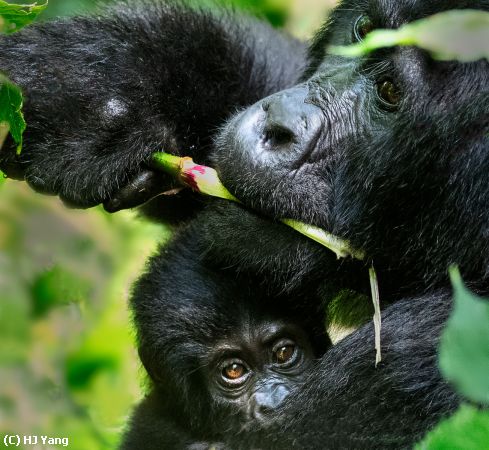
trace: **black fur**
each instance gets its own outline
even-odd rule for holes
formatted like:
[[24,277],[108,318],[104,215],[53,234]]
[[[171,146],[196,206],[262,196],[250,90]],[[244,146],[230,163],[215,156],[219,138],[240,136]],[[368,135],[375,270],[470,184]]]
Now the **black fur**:
[[[489,62],[482,61],[466,64],[433,61],[426,52],[411,47],[383,50],[356,60],[327,55],[328,44],[351,44],[354,24],[360,15],[368,15],[376,27],[390,28],[443,10],[469,7],[489,11],[487,0],[375,0],[345,0],[316,37],[305,68],[301,45],[256,22],[227,14],[213,15],[177,6],[127,7],[98,19],[86,18],[36,26],[0,41],[0,65],[25,89],[28,129],[24,151],[20,158],[2,150],[0,167],[15,176],[24,176],[36,189],[60,195],[70,203],[86,206],[104,202],[109,210],[134,204],[130,181],[144,172],[149,181],[155,176],[145,165],[152,151],[160,149],[193,156],[200,162],[212,163],[233,193],[263,218],[232,204],[194,199],[190,194],[161,198],[147,207],[151,214],[179,220],[198,210],[187,239],[194,242],[194,275],[186,275],[190,284],[209,270],[233,281],[237,276],[261,278],[263,293],[272,298],[291,295],[313,315],[341,288],[366,289],[366,267],[349,261],[338,263],[329,252],[270,219],[289,217],[319,225],[364,249],[378,271],[383,306],[384,363],[375,370],[371,326],[366,325],[326,353],[307,384],[285,405],[275,428],[228,435],[231,448],[408,448],[459,404],[456,396],[439,376],[436,361],[436,342],[450,306],[446,269],[450,263],[459,263],[465,279],[482,294],[489,292],[489,150]],[[136,289],[133,300],[143,359],[160,348],[157,337],[147,327],[156,317],[143,315],[145,298]],[[385,81],[396,84],[401,102],[389,106],[378,100],[378,86]],[[162,314],[157,324],[184,332],[186,315],[175,322]],[[164,297],[179,305],[181,289],[170,280]],[[133,423],[140,425],[152,407],[149,399]],[[162,191],[175,186],[162,176]],[[199,410],[196,427],[205,423],[205,415]],[[255,105],[233,116],[234,111],[257,101]],[[174,247],[187,245],[177,236]],[[175,254],[166,262],[169,273]]]
[[[289,334],[279,336],[292,338],[298,345],[302,335],[304,356],[308,347],[313,351],[301,363],[299,373],[289,378],[286,372],[285,383],[291,390],[298,385],[312,368],[313,359],[323,354],[330,344],[325,332],[324,314],[312,314],[307,302],[298,295],[269,297],[259,285],[259,280],[248,276],[235,277],[232,272],[215,270],[211,264],[203,264],[195,229],[191,226],[179,233],[177,237],[151,260],[147,272],[135,285],[132,302],[135,322],[138,326],[139,355],[151,379],[151,392],[137,409],[123,444],[123,449],[182,448],[200,442],[214,443],[224,441],[227,436],[267,424],[268,417],[259,420],[249,415],[250,404],[240,405],[238,397],[229,404],[215,392],[208,380],[213,380],[214,360],[226,355],[216,355],[216,347],[218,343],[242,347],[244,352],[231,352],[233,358],[243,354],[250,364],[261,355],[254,350],[257,337],[272,331],[272,327],[285,326]],[[250,387],[256,391],[268,382],[262,378],[259,386]],[[274,373],[275,385],[278,381],[278,373]]]
[[[295,84],[304,66],[305,50],[302,44],[276,32],[268,25],[243,17],[238,20],[230,13],[223,11],[218,15],[189,9],[170,2],[164,3],[157,1],[121,6],[97,17],[83,17],[38,24],[1,40],[1,69],[25,90],[25,116],[29,125],[23,154],[18,161],[3,162],[7,174],[20,164],[22,176],[38,191],[59,195],[73,206],[86,207],[109,201],[114,194],[142,169],[142,165],[156,149],[193,156],[201,162],[206,162],[212,134],[235,109],[252,103],[275,91]],[[173,181],[163,178],[161,187],[172,187]]]
[[418,298],[405,298],[385,309],[382,315],[382,342],[383,362],[375,369],[374,331],[371,324],[365,325],[333,347],[321,360],[316,373],[312,373],[300,393],[292,396],[283,409],[274,427],[234,438],[229,448],[298,449],[391,449],[412,448],[413,444],[424,436],[441,418],[449,415],[460,400],[450,387],[442,379],[437,369],[437,349],[440,332],[450,310],[450,292],[438,291]]

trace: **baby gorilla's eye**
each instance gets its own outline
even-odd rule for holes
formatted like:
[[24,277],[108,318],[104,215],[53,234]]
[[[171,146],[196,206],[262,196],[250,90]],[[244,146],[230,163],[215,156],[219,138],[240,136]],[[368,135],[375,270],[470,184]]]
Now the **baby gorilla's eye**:
[[235,380],[243,376],[245,372],[245,368],[241,365],[235,363],[228,366],[223,369],[223,373],[226,378],[233,380]]
[[295,347],[291,345],[287,345],[278,349],[274,354],[274,358],[276,363],[281,364],[283,364],[289,361],[292,357],[294,353],[295,349]]
[[294,358],[296,351],[295,345],[291,344],[286,344],[288,345],[283,345],[274,350],[273,357],[274,363],[282,365],[290,362]]
[[247,372],[247,368],[243,365],[238,363],[232,363],[230,364],[225,366],[222,370],[222,375],[226,380],[233,381],[239,380],[239,379],[244,377],[245,376]]
[[234,358],[223,361],[219,366],[219,375],[217,380],[225,389],[238,389],[246,385],[249,379],[252,377],[253,373],[247,364],[243,360]]
[[377,84],[377,93],[379,98],[383,104],[389,107],[394,107],[398,105],[401,99],[401,95],[399,90],[395,84],[390,80],[385,80]]
[[362,15],[356,21],[354,25],[353,32],[353,39],[358,42],[362,41],[369,32],[373,31],[374,27],[373,23],[369,17]]

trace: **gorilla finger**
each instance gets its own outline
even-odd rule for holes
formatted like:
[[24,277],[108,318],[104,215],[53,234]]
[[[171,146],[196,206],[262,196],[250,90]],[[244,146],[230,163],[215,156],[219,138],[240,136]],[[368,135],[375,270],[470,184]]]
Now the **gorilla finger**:
[[64,189],[62,185],[50,183],[40,175],[42,172],[33,171],[31,167],[26,173],[25,180],[32,189],[38,193],[43,195],[58,196],[66,207],[72,209],[85,209],[99,205],[102,201],[93,199],[88,200],[78,193]]
[[156,196],[166,191],[170,188],[170,183],[167,176],[163,174],[149,170],[145,170],[139,174],[128,184],[115,193],[109,200],[104,203],[104,207],[106,211],[111,213],[126,209],[137,207],[147,202]]

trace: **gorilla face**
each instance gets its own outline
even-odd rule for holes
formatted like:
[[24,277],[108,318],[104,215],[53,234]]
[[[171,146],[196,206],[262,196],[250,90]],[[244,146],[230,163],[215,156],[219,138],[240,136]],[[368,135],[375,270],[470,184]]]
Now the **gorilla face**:
[[[224,182],[238,198],[254,209],[275,218],[290,217],[317,225],[348,239],[391,270],[398,268],[420,275],[415,266],[401,267],[405,256],[420,261],[423,272],[437,277],[435,267],[446,267],[450,262],[481,261],[481,246],[488,246],[487,228],[488,208],[480,203],[489,193],[488,185],[483,186],[485,195],[481,196],[480,187],[468,186],[464,180],[481,177],[489,168],[486,132],[488,127],[489,69],[487,61],[468,64],[435,61],[422,49],[407,47],[385,49],[357,59],[344,58],[326,54],[329,45],[347,45],[359,40],[374,28],[397,28],[403,24],[447,9],[467,7],[466,2],[377,0],[358,6],[358,2],[345,2],[336,10],[327,26],[318,33],[310,50],[309,65],[301,84],[268,97],[240,113],[229,122],[218,138],[214,162]],[[471,239],[462,239],[465,248],[459,248],[453,235],[453,229]],[[444,253],[427,254],[434,243],[446,245]],[[416,234],[405,236],[403,229],[416,230]],[[466,213],[475,226],[468,230]],[[470,241],[478,243],[472,248],[465,244]],[[486,230],[486,234],[477,234],[477,230]]]
[[205,359],[205,370],[204,378],[214,406],[222,417],[220,422],[239,431],[254,426],[266,427],[273,418],[273,414],[288,396],[292,390],[304,382],[312,367],[316,352],[306,332],[294,324],[276,320],[261,320],[251,319],[230,336],[223,336],[222,340],[212,345]]

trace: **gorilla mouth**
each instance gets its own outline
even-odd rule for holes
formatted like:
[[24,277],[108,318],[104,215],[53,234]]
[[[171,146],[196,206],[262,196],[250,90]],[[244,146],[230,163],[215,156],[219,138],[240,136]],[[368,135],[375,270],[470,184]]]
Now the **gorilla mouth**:
[[[241,203],[235,196],[230,193],[220,180],[217,173],[213,168],[197,164],[189,157],[180,157],[161,152],[153,154],[153,163],[154,167],[171,175],[177,179],[179,183],[201,194]],[[348,241],[332,234],[318,227],[295,220],[283,218],[281,222],[307,237],[322,245],[335,253],[338,259],[349,257],[359,260],[365,260],[365,252],[352,247]]]
[[[217,173],[213,168],[197,164],[189,157],[180,157],[160,152],[153,154],[153,162],[155,167],[166,172],[175,177],[183,185],[201,194],[241,203],[238,199],[230,193],[220,180]],[[282,219],[281,222],[334,252],[338,259],[349,257],[360,260],[365,260],[365,251],[354,249],[348,241],[338,237],[318,227],[291,219]],[[372,295],[372,300],[375,312],[374,317],[376,360],[376,365],[381,362],[380,330],[381,326],[380,315],[380,303],[377,276],[373,265],[369,270],[369,276]]]

